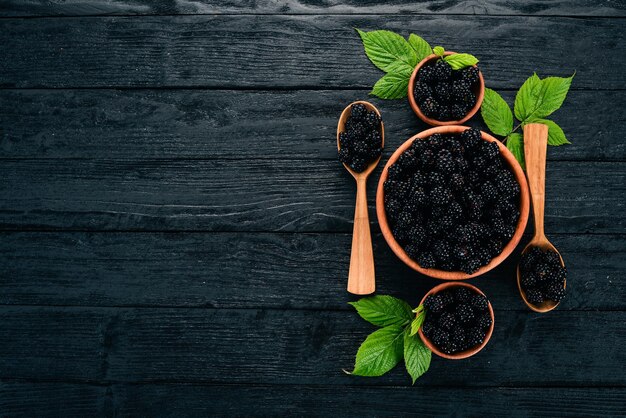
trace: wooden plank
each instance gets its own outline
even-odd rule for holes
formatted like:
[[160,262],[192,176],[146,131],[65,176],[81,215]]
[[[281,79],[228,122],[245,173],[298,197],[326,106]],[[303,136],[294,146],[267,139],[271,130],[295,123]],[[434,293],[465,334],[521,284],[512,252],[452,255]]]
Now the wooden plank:
[[[386,16],[382,20],[376,16],[208,16],[158,16],[139,19],[131,17],[46,19],[0,19],[0,54],[3,58],[0,74],[0,87],[140,87],[161,86],[261,88],[333,87],[338,88],[371,87],[382,74],[367,59],[354,27],[368,29],[386,28],[407,35],[411,30],[419,32],[434,44],[441,44],[449,49],[474,53],[480,60],[489,87],[516,88],[537,69],[541,76],[570,74],[578,70],[574,86],[578,89],[624,89],[625,60],[621,59],[626,38],[623,22],[619,19],[590,18],[584,19],[528,17],[404,16]],[[533,59],[522,58],[528,56],[530,47]]]
[[[400,367],[378,380],[345,375],[340,369],[352,367],[357,347],[374,328],[350,312],[298,310],[133,309],[1,307],[0,312],[0,334],[8,336],[0,347],[0,379],[22,379],[133,382],[161,381],[260,384],[408,385],[411,380]],[[575,312],[555,311],[545,315],[497,310],[494,334],[486,349],[478,355],[462,362],[434,359],[430,371],[418,381],[420,386],[498,386],[502,385],[615,386],[623,385],[623,366],[626,362],[626,353],[621,346],[626,327],[626,312]]]
[[380,0],[367,2],[330,0],[321,1],[301,0],[283,0],[279,2],[268,0],[259,0],[242,2],[215,0],[198,0],[191,2],[183,0],[133,0],[129,1],[109,0],[66,0],[60,3],[38,0],[4,0],[0,12],[0,16],[69,16],[92,15],[147,15],[170,14],[308,14],[370,14],[435,14],[498,15],[614,16],[625,16],[625,5],[620,2],[605,2],[601,3],[591,0],[581,0],[571,1],[559,0],[547,2],[538,0],[519,2],[503,0],[469,1],[406,1],[390,3]]
[[[94,230],[200,230],[223,231],[351,231],[354,206],[354,181],[338,162],[325,160],[287,160],[181,160],[117,161],[71,160],[60,163],[55,160],[5,160],[0,166],[0,197],[0,229],[76,228]],[[547,173],[546,230],[555,233],[623,233],[626,225],[624,203],[626,180],[626,163],[550,162]],[[379,171],[375,171],[372,181],[368,182],[370,202],[373,201]]]
[[626,390],[622,388],[456,388],[422,387],[418,390],[410,387],[345,387],[269,385],[205,385],[178,383],[158,384],[116,384],[101,386],[71,383],[21,382],[1,382],[0,387],[0,409],[9,417],[28,417],[143,416],[183,417],[215,415],[244,416],[339,415],[343,417],[384,416],[437,416],[458,414],[476,416],[547,416],[557,414],[561,417],[598,416],[623,416],[626,412],[623,400]]
[[370,387],[276,386],[169,385],[117,385],[113,387],[118,410],[125,416],[135,416],[139,415],[176,417],[217,415],[240,416],[339,416],[343,417],[454,416],[553,416],[566,417],[595,416],[623,416],[626,412],[624,401],[626,390],[622,388],[505,388],[486,389],[422,387],[418,389],[409,387],[378,388]]
[[[333,91],[325,90],[318,91],[158,90],[0,90],[1,125],[0,158],[107,158],[111,159],[210,158],[306,158],[337,159],[334,137],[338,116],[345,105],[357,99],[368,99],[364,90]],[[626,144],[621,139],[626,126],[626,116],[619,110],[626,107],[626,96],[620,91],[571,91],[563,109],[553,116],[562,127],[574,145],[550,149],[549,160],[585,160],[626,161]],[[388,155],[407,138],[428,127],[408,108],[406,100],[388,100],[371,99],[384,114]],[[502,94],[512,105],[515,91],[507,91]],[[478,116],[470,123],[483,128],[482,118]],[[593,119],[580,116],[586,114],[596,115]]]
[[0,381],[0,410],[5,417],[22,417],[26,418],[37,417],[41,418],[48,417],[81,417],[112,416],[111,404],[106,393],[112,391],[105,386],[84,384],[76,384],[57,382],[18,382]]
[[[1,233],[0,238],[0,278],[0,304],[82,306],[159,306],[182,307],[331,309],[352,310],[345,302],[351,297],[345,292],[351,238],[349,234],[149,233],[62,233]],[[565,257],[569,274],[567,296],[558,310],[626,310],[626,283],[619,278],[626,267],[625,237],[604,235],[555,235],[549,236]],[[394,294],[415,304],[437,281],[414,272],[400,262],[390,250],[380,234],[373,239],[376,263],[378,294]],[[489,295],[496,310],[526,310],[518,294],[515,282],[515,268],[526,239],[503,265],[472,282]],[[300,284],[292,286],[296,278]]]

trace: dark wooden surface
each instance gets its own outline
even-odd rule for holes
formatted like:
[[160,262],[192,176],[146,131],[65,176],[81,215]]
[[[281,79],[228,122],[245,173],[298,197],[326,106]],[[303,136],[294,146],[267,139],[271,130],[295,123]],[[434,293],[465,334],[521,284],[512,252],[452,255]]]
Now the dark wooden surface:
[[[0,361],[0,417],[167,416],[626,416],[626,282],[623,277],[626,266],[626,97],[626,3],[619,1],[359,1],[345,0],[226,1],[0,0]],[[526,310],[517,293],[514,275],[519,249],[499,268],[471,282],[487,292],[497,312],[493,339],[479,355],[456,363],[435,358],[430,369],[412,388],[401,366],[380,379],[352,378],[340,370],[351,367],[357,347],[372,327],[358,318],[345,303],[354,299],[345,292],[354,199],[354,183],[335,160],[334,128],[341,109],[351,101],[364,98],[380,74],[365,58],[354,27],[418,33],[449,48],[471,52],[480,57],[488,86],[498,89],[511,103],[517,87],[535,70],[542,76],[578,74],[563,109],[554,115],[574,145],[548,151],[546,229],[569,267],[568,296],[555,312],[542,316]],[[371,209],[379,291],[416,303],[437,282],[402,266],[381,237]],[[412,113],[407,102],[373,100],[386,120],[386,156],[406,139],[426,127]],[[371,203],[380,168],[369,183]],[[470,124],[483,126],[478,116]]]

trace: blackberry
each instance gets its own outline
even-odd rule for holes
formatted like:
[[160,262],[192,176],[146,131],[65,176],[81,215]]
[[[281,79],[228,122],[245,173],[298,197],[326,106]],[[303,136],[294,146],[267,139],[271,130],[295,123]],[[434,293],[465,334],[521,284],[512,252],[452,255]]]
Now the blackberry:
[[451,330],[449,334],[450,336],[451,341],[454,342],[457,346],[462,347],[464,346],[466,337],[466,333],[463,327],[462,326],[457,324]]
[[415,261],[423,268],[428,269],[433,268],[436,266],[436,262],[432,254],[433,253],[427,252],[429,251],[424,251],[420,253]]
[[549,299],[555,302],[560,302],[563,298],[565,294],[565,290],[562,285],[563,284],[559,285],[558,283],[551,283],[547,286],[545,295],[547,299]]
[[425,186],[427,182],[427,178],[424,174],[424,173],[420,171],[415,171],[417,172],[414,172],[411,178],[411,182],[414,187],[417,186]]
[[360,138],[364,136],[368,131],[368,127],[363,122],[359,120],[355,120],[354,118],[349,118],[346,122],[345,126],[345,130],[355,136]]
[[462,174],[458,173],[453,173],[450,178],[449,182],[450,186],[453,190],[458,191],[463,190],[464,186],[464,178]]
[[461,206],[458,202],[454,201],[452,201],[447,207],[447,212],[450,217],[454,220],[457,221],[461,219],[463,215],[463,210]]
[[420,250],[419,245],[413,243],[409,243],[409,244],[404,247],[403,247],[408,256],[412,259],[418,258],[417,257],[420,252]]
[[346,148],[351,147],[354,141],[354,138],[348,132],[344,131],[339,134],[340,151],[342,149],[346,149],[345,151],[348,152]]
[[491,182],[487,181],[481,185],[481,190],[480,190],[482,198],[487,202],[492,202],[498,199],[499,194],[497,189]]
[[480,266],[482,266],[488,264],[492,259],[493,258],[488,248],[484,247],[482,247],[476,252],[475,257],[479,262]]
[[429,97],[433,95],[433,91],[431,89],[425,82],[419,81],[415,83],[414,92],[414,98],[415,98],[417,102],[421,102],[423,100],[427,97]]
[[415,155],[413,151],[409,150],[408,150],[403,153],[402,153],[398,159],[397,163],[401,166],[403,170],[409,170],[418,166],[418,160]]
[[484,341],[485,334],[484,331],[477,327],[473,327],[468,329],[466,335],[466,340],[467,348],[469,348],[482,344]]
[[449,149],[453,156],[457,157],[462,157],[463,154],[465,150],[461,142],[454,138],[449,141]]
[[367,166],[367,163],[365,159],[361,157],[354,157],[352,161],[349,165],[353,170],[357,172],[361,172],[364,171]]
[[452,73],[452,67],[446,62],[441,59],[436,62],[433,67],[433,78],[438,81],[446,81],[451,77]]
[[408,234],[407,238],[411,244],[419,245],[426,241],[426,232],[424,229],[421,225],[413,225],[409,231]]
[[433,150],[433,151],[437,151],[442,148],[445,142],[443,135],[439,134],[433,134],[428,138],[427,143]]
[[379,148],[382,143],[382,137],[379,131],[375,130],[372,130],[365,138],[365,142],[372,148]]
[[472,162],[473,167],[480,169],[484,168],[487,164],[487,161],[483,155],[477,155],[471,160]]
[[448,312],[443,312],[439,318],[438,323],[439,327],[448,330],[452,329],[456,323],[456,319],[454,315],[452,313]]
[[449,344],[450,340],[450,338],[449,333],[442,329],[438,328],[436,328],[433,333],[432,337],[432,341],[434,345],[441,349]]
[[457,306],[455,311],[455,315],[458,321],[463,324],[468,324],[474,320],[474,313],[471,307],[468,304],[462,303]]
[[447,291],[444,291],[438,294],[441,296],[442,303],[445,305],[443,306],[449,306],[453,304],[454,302],[454,298],[451,292]]
[[455,166],[450,151],[444,149],[439,151],[438,156],[436,162],[436,168],[441,172],[445,174],[450,174],[455,170]]
[[506,240],[510,240],[514,234],[515,230],[513,226],[507,224],[500,218],[493,218],[491,221],[491,228],[493,232],[496,236],[500,237]]
[[358,121],[360,121],[364,119],[367,113],[367,108],[362,104],[353,104],[351,107],[351,114],[350,112],[351,117]]
[[550,264],[555,265],[559,265],[561,264],[561,260],[557,252],[551,251],[546,251],[544,257],[546,261]]
[[404,177],[403,176],[403,172],[401,167],[397,164],[392,164],[388,169],[388,179],[391,180],[399,180]]
[[464,106],[460,104],[453,104],[449,109],[451,119],[454,120],[459,120],[463,119],[468,112],[465,106]]
[[471,128],[464,131],[460,134],[461,141],[464,145],[466,149],[471,149],[476,146],[480,143],[482,139],[481,132],[475,128]]
[[475,84],[479,81],[479,69],[476,67],[472,66],[461,70],[460,73],[460,79],[466,83],[467,85],[471,86]]
[[435,329],[434,325],[431,321],[425,320],[421,327],[421,330],[424,335],[429,338],[432,338],[433,333]]
[[444,310],[444,306],[443,301],[441,296],[437,294],[433,295],[429,295],[425,300],[424,305],[428,311],[426,317],[428,318],[429,313],[435,314],[439,314]]
[[428,185],[434,188],[434,187],[441,186],[445,183],[445,177],[440,173],[436,171],[435,171],[428,173]]
[[418,80],[427,83],[434,81],[434,66],[423,66],[419,71],[417,77],[418,75]]
[[537,284],[537,280],[535,275],[533,274],[523,274],[521,275],[521,279],[520,281],[523,288],[530,288],[536,285]]
[[395,224],[399,214],[401,213],[402,207],[400,201],[394,198],[388,198],[386,195],[385,200],[385,208],[387,216],[388,216],[393,224]]
[[486,158],[490,160],[495,158],[499,156],[500,155],[500,151],[498,146],[496,142],[483,142],[482,148],[482,152],[486,157]]
[[442,186],[434,186],[429,195],[430,201],[434,204],[439,205],[443,205],[449,202],[454,198],[450,190]]
[[423,168],[427,168],[431,166],[433,163],[434,158],[434,154],[432,150],[428,149],[425,149],[419,156],[419,162]]
[[434,88],[434,96],[438,99],[440,103],[447,103],[451,101],[452,97],[452,89],[450,83],[446,82],[439,82]]
[[477,293],[473,295],[472,296],[470,302],[471,306],[475,309],[479,310],[480,311],[484,311],[488,309],[488,302],[487,298],[483,295]]
[[340,162],[348,164],[351,160],[351,156],[347,148],[341,147],[343,148],[340,148],[338,153]]
[[491,316],[489,312],[485,312],[479,316],[476,322],[477,326],[482,329],[486,329],[490,328],[492,324],[492,320]]
[[500,191],[503,195],[507,197],[511,197],[518,196],[520,192],[520,188],[518,182],[510,172],[506,171],[506,173],[500,176],[497,181],[497,186]]
[[466,261],[461,264],[460,269],[464,272],[468,274],[472,274],[478,270],[481,266],[482,265],[479,259],[477,258],[470,258],[470,259]]
[[461,304],[465,304],[470,303],[472,295],[473,295],[472,292],[468,288],[459,286],[460,287],[457,287],[453,290],[453,294],[455,301]]
[[430,118],[436,119],[439,115],[440,110],[438,102],[431,96],[424,99],[421,103],[420,108],[424,114],[426,116]]
[[496,238],[492,238],[487,242],[487,246],[486,247],[489,252],[491,257],[495,257],[501,253],[504,246],[502,240]]
[[389,179],[384,182],[383,186],[386,196],[391,196],[399,198],[403,198],[409,190],[407,183],[396,180],[391,180]]
[[460,263],[463,263],[467,261],[472,257],[472,253],[469,246],[464,244],[458,244],[454,249],[453,255],[455,260],[456,260]]
[[395,239],[401,243],[407,243],[408,237],[408,233],[407,229],[404,228],[396,225],[392,229],[392,233]]
[[426,193],[423,188],[418,186],[419,187],[414,187],[409,197],[409,204],[410,204],[416,207],[422,206],[426,205],[428,201],[428,197]]
[[529,302],[533,304],[538,304],[543,302],[544,301],[544,297],[541,291],[535,288],[531,288],[526,290],[525,291],[526,297]]
[[413,216],[409,211],[405,210],[399,214],[396,224],[398,227],[408,231],[408,230],[411,226],[413,221]]
[[446,241],[437,241],[433,247],[433,252],[435,257],[439,262],[444,263],[450,260],[451,256],[449,245]]
[[475,104],[475,97],[469,85],[465,82],[461,80],[454,80],[451,86],[453,96],[456,101],[463,104]]
[[441,121],[448,121],[452,119],[451,116],[451,111],[450,106],[449,106],[445,104],[440,104],[439,111],[439,115],[437,119]]
[[377,113],[373,111],[368,111],[364,119],[364,122],[369,126],[376,129],[380,128],[381,120]]

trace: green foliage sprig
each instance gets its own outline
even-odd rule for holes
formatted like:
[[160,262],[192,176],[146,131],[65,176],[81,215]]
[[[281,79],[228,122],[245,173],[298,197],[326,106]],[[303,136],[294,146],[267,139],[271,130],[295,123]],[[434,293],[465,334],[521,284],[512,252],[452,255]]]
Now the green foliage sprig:
[[[524,169],[525,167],[523,141],[523,135],[517,131],[529,123],[542,123],[548,125],[548,145],[559,146],[565,144],[570,144],[561,128],[553,121],[544,119],[562,106],[570,87],[575,73],[570,77],[548,77],[541,80],[535,73],[524,82],[516,95],[513,112],[504,99],[492,89],[486,88],[483,102],[481,108],[481,114],[486,124],[492,132],[503,137],[507,147],[514,155]],[[514,124],[513,113],[519,122],[515,127]]]
[[421,60],[434,53],[450,64],[452,68],[456,70],[474,65],[478,62],[477,58],[469,54],[462,54],[444,55],[445,51],[443,47],[439,46],[432,48],[427,41],[415,34],[410,34],[408,40],[404,39],[401,35],[387,30],[379,30],[367,32],[356,29],[362,40],[366,54],[373,64],[386,73],[374,86],[370,94],[385,99],[397,99],[406,97],[409,80],[414,69]]
[[429,369],[431,358],[431,352],[416,335],[424,320],[426,312],[422,305],[413,310],[406,302],[390,296],[380,295],[363,298],[350,304],[355,307],[359,315],[368,322],[381,328],[369,335],[358,349],[353,371],[346,373],[362,376],[380,376],[391,370],[404,358],[405,366],[413,382]]

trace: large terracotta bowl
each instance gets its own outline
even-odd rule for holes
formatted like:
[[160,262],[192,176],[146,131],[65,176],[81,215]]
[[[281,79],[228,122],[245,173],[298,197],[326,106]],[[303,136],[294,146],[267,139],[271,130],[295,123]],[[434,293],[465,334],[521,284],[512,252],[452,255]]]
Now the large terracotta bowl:
[[[465,122],[475,115],[480,108],[484,97],[485,87],[484,79],[481,71],[479,71],[479,84],[475,87],[474,92],[477,98],[476,103],[466,116],[459,120],[453,121],[441,121],[427,117],[421,110],[414,97],[413,92],[417,74],[422,67],[434,60],[439,59],[439,55],[431,54],[422,60],[415,68],[410,78],[408,86],[408,96],[411,107],[418,117],[427,124],[436,126],[459,125]],[[456,52],[450,51],[446,51],[443,55],[449,55],[456,54]]]
[[523,171],[513,155],[503,144],[490,135],[481,131],[482,139],[486,141],[494,142],[498,145],[501,154],[505,161],[511,169],[520,186],[519,210],[520,216],[513,236],[501,253],[471,275],[461,271],[446,271],[433,268],[429,269],[423,268],[415,261],[409,257],[402,247],[393,236],[387,220],[384,202],[384,183],[387,179],[389,167],[396,162],[402,153],[410,147],[413,141],[427,138],[434,134],[459,134],[469,128],[465,126],[442,126],[426,130],[410,138],[397,149],[388,160],[382,172],[378,186],[376,200],[376,209],[378,221],[383,235],[393,252],[406,264],[413,269],[428,276],[444,280],[463,280],[481,275],[497,266],[509,256],[518,244],[527,224],[529,213],[529,194],[527,182]]
[[[447,354],[439,350],[423,333],[421,327],[418,332],[421,339],[428,348],[434,353],[444,358],[456,360],[466,358],[474,355],[483,349],[491,338],[494,329],[495,321],[494,311],[490,302],[488,302],[488,308],[492,322],[490,327],[485,335],[484,341],[479,345],[457,353],[451,354]],[[476,287],[467,283],[457,282],[446,282],[448,283],[443,283],[431,289],[423,298],[420,303],[421,306],[429,295],[433,295],[449,288],[458,287],[467,287],[473,292],[480,294],[486,297],[483,292]]]

